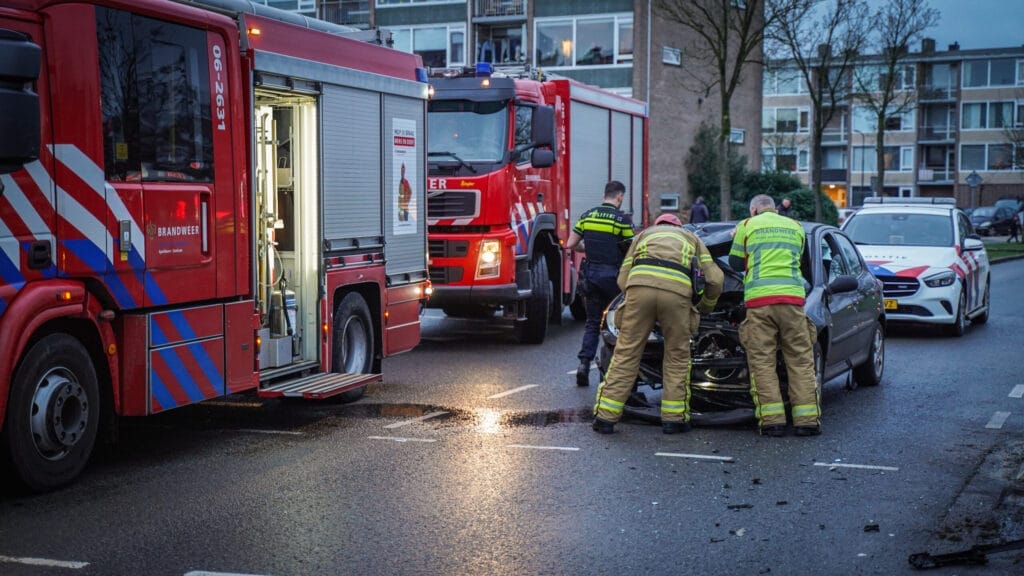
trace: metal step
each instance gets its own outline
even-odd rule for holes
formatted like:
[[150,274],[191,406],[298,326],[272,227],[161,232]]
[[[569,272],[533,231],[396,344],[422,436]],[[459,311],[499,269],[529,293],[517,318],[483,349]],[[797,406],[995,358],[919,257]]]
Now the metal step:
[[273,384],[273,385],[258,389],[258,397],[269,398],[291,397],[318,400],[328,398],[347,391],[381,381],[382,374],[321,373]]

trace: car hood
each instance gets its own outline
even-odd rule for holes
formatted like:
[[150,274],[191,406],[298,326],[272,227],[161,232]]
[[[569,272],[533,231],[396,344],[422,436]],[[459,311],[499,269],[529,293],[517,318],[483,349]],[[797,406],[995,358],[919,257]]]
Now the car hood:
[[928,270],[935,268],[954,268],[959,259],[956,249],[952,247],[894,246],[872,245],[858,245],[859,250],[875,275],[916,278]]

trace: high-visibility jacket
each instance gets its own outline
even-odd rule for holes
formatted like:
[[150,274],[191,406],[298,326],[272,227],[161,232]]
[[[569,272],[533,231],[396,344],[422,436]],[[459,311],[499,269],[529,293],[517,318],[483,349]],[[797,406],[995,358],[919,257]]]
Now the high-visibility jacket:
[[690,232],[674,225],[658,225],[646,229],[634,239],[620,269],[617,283],[624,292],[629,286],[648,286],[677,293],[688,299],[693,297],[693,266],[698,266],[705,279],[705,285],[700,304],[702,308],[710,309],[714,307],[723,289],[724,275],[701,240]]
[[611,265],[617,267],[621,264],[623,253],[620,243],[634,237],[631,218],[609,203],[604,203],[583,213],[573,229],[583,239],[586,258],[589,263]]
[[744,271],[744,300],[747,308],[776,304],[791,304],[803,306],[805,299],[805,288],[800,265],[805,243],[805,233],[800,223],[772,211],[767,211],[742,221],[737,226],[729,257],[730,266],[738,271]]

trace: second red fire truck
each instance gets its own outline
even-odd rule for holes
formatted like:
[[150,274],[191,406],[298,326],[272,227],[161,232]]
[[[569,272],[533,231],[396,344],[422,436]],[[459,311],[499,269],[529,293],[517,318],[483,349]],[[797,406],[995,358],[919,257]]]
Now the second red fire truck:
[[647,111],[645,103],[567,79],[544,79],[538,70],[491,72],[487,63],[470,70],[456,69],[437,71],[430,80],[429,124],[428,239],[433,294],[427,304],[453,316],[486,317],[498,310],[514,321],[518,338],[525,343],[543,342],[549,321],[559,322],[565,306],[571,306],[577,319],[585,314],[576,292],[579,257],[563,248],[573,225],[583,211],[601,203],[605,184],[612,179],[625,183],[627,194],[622,210],[633,213],[635,225],[643,224],[647,210]]
[[420,337],[419,310],[427,288],[425,194],[427,77],[418,57],[353,39],[353,31],[240,0],[82,0],[5,0],[0,10],[0,457],[26,486],[41,491],[71,481],[85,466],[100,430],[120,416],[142,416],[249,389],[268,397],[355,398],[379,376],[382,357],[414,348]]

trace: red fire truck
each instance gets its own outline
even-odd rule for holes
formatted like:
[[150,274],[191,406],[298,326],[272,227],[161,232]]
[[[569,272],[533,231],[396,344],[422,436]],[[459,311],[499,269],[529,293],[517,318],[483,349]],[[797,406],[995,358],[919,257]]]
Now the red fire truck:
[[365,42],[350,30],[240,0],[6,0],[0,10],[0,308],[0,446],[12,471],[28,488],[43,490],[71,481],[84,467],[100,430],[120,416],[145,416],[219,396],[255,389],[261,397],[356,398],[379,377],[381,358],[413,348],[420,339],[419,310],[427,288],[425,196],[427,75],[418,57]]
[[568,79],[544,79],[538,70],[491,72],[488,64],[479,64],[475,70],[453,69],[432,73],[429,108],[428,181],[428,238],[432,295],[427,306],[441,308],[449,316],[486,317],[500,309],[505,317],[513,319],[520,342],[542,343],[549,321],[560,322],[564,306],[570,305],[576,318],[586,316],[576,290],[579,256],[563,248],[573,225],[583,211],[601,203],[605,184],[613,179],[623,182],[628,192],[622,209],[633,213],[635,224],[642,224],[647,211],[646,104]]

